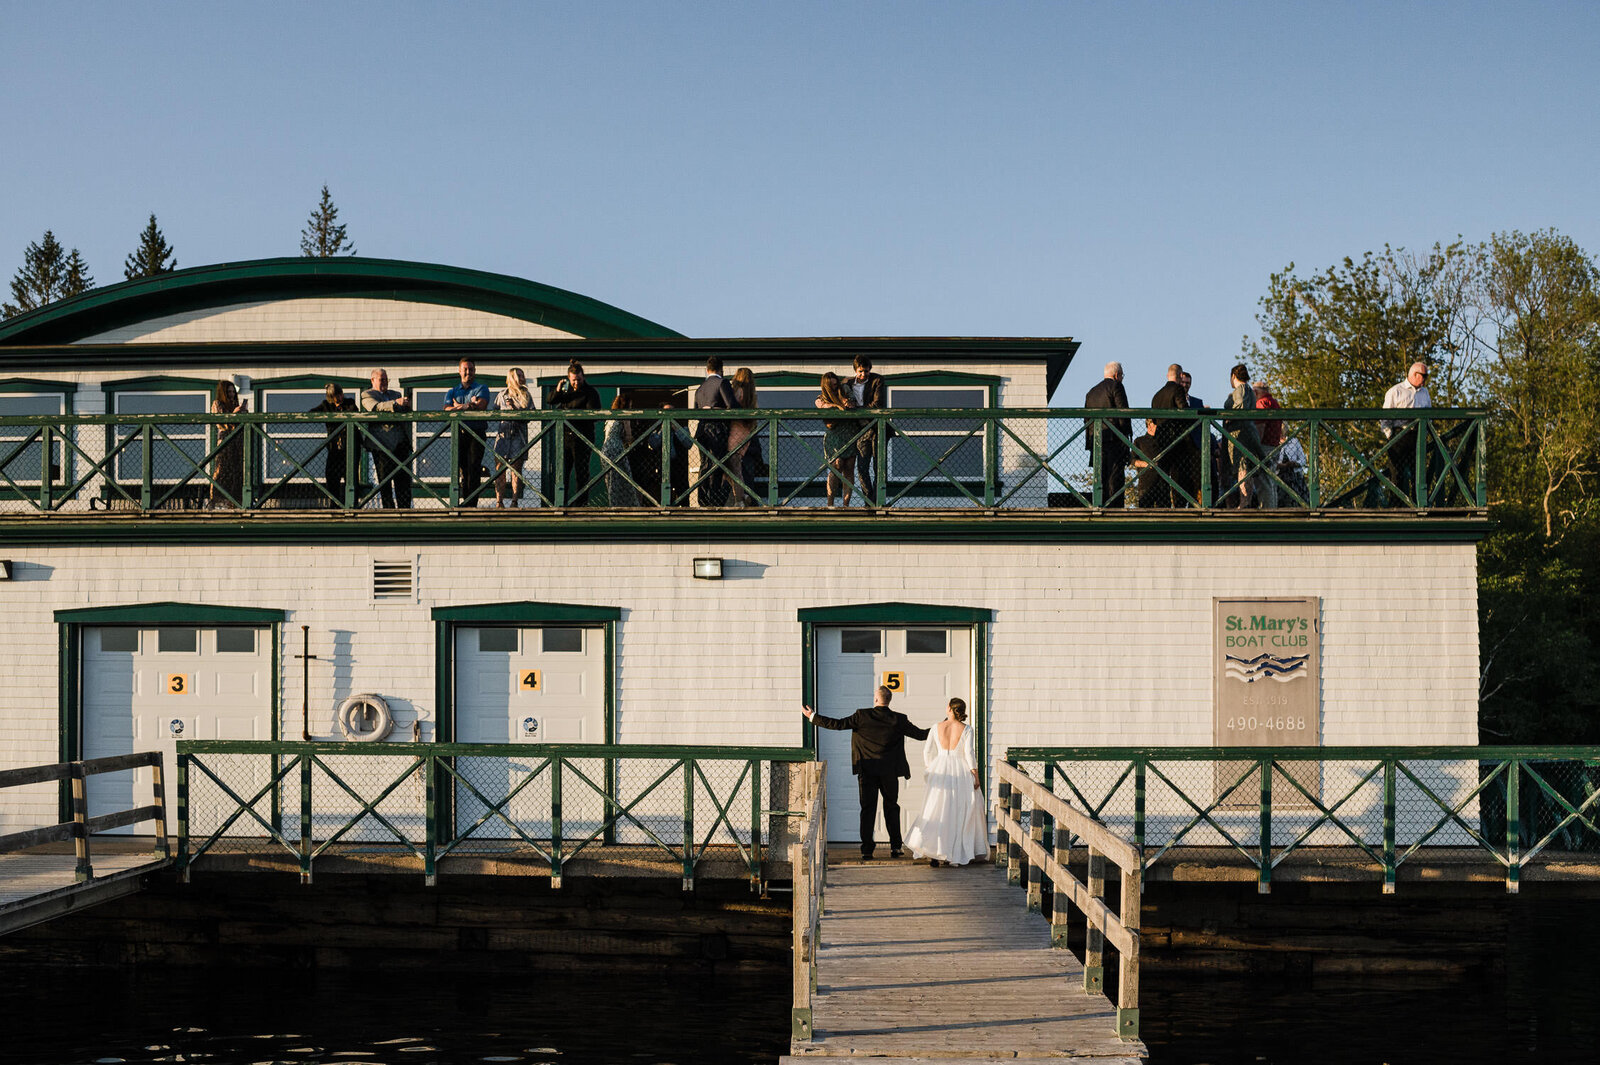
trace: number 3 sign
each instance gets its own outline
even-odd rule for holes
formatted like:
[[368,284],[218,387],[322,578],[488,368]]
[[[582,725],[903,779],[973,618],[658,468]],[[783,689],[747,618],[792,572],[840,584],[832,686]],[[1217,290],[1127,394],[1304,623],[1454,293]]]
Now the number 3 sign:
[[181,674],[168,674],[164,676],[163,685],[163,693],[169,695],[186,695],[190,693],[192,683],[190,675]]

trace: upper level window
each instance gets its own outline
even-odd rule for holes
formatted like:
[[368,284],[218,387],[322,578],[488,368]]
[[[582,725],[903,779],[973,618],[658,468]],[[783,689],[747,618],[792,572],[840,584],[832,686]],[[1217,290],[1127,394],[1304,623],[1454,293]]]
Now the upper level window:
[[[441,432],[446,426],[446,422],[413,422],[414,476],[428,480],[446,481],[452,476],[449,431]],[[408,391],[415,412],[439,411],[443,409],[446,394],[453,385],[414,387]],[[488,427],[480,423],[476,428],[481,432]]]
[[[327,437],[325,425],[320,420],[294,423],[267,423],[264,427],[268,440],[263,442],[264,454],[260,469],[265,480],[272,482],[288,477],[307,477],[321,479],[326,449],[319,451]],[[271,414],[307,413],[324,401],[323,388],[302,387],[259,389],[256,409]],[[353,403],[356,397],[348,386],[345,391],[346,399]],[[297,462],[306,471],[303,475],[296,467]]]
[[[0,493],[9,488],[39,484],[43,470],[42,433],[38,425],[0,425]],[[8,392],[0,385],[0,416],[52,416],[67,413],[67,398],[65,392]],[[52,481],[59,483],[62,477],[62,444],[56,440],[51,449]]]
[[[162,423],[152,429],[151,445],[152,481],[156,483],[171,483],[181,480],[201,465],[208,450],[208,426],[200,423],[189,424],[181,423]],[[203,414],[209,411],[211,400],[210,391],[182,389],[157,391],[121,391],[113,393],[113,414]],[[116,476],[119,481],[141,481],[144,475],[144,450],[135,442],[117,455]],[[141,430],[137,426],[115,425],[115,442],[120,443]]]
[[[892,480],[911,481],[919,478],[935,487],[946,483],[945,476],[962,480],[981,480],[983,476],[984,440],[983,421],[953,416],[909,419],[896,423],[896,435],[888,442],[889,475]],[[989,406],[989,388],[980,386],[926,385],[900,385],[891,383],[888,388],[888,407],[899,409],[939,410],[982,409]]]

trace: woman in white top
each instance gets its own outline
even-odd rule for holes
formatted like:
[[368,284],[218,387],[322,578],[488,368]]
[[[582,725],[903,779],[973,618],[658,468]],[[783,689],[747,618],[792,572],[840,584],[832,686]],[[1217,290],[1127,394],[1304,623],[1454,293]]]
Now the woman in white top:
[[[523,420],[503,419],[497,425],[494,453],[496,507],[504,506],[517,507],[522,488],[521,474],[526,457],[529,423]],[[524,411],[532,408],[533,400],[530,390],[526,386],[525,374],[521,368],[511,368],[507,373],[506,386],[495,399],[495,409],[503,411]]]
[[987,858],[989,850],[987,816],[976,760],[973,733],[968,721],[965,701],[954,697],[949,704],[947,719],[939,723],[925,741],[923,755],[927,793],[923,808],[904,841],[917,858],[928,857],[931,865],[964,865],[977,858]]

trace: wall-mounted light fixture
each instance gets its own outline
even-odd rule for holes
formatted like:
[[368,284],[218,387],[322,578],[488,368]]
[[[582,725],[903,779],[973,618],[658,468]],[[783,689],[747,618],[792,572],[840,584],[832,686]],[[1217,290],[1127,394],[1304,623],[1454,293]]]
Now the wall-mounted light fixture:
[[697,579],[717,580],[723,578],[723,560],[719,558],[695,558],[693,562],[693,576]]
[[9,560],[0,560],[0,580],[11,580],[13,576],[13,563]]

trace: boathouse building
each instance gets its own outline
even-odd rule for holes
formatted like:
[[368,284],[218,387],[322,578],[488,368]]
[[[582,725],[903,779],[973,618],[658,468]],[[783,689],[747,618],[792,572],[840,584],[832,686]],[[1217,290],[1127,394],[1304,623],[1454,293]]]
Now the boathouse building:
[[[1473,744],[1477,739],[1478,657],[1475,546],[1485,522],[1472,412],[1434,412],[1411,430],[1380,426],[1375,412],[1280,412],[1283,441],[1296,440],[1302,461],[1260,460],[1284,481],[1274,509],[1233,509],[1238,485],[1211,463],[1183,505],[1137,507],[1107,495],[1096,464],[1114,461],[1102,411],[1082,411],[1057,388],[1080,343],[1070,338],[691,338],[588,297],[511,277],[409,262],[353,258],[265,260],[196,268],[98,289],[0,324],[0,769],[173,746],[178,739],[452,742],[822,746],[834,839],[856,836],[847,736],[807,727],[801,704],[838,716],[890,685],[896,709],[929,726],[954,696],[966,700],[986,755],[1014,746]],[[511,419],[440,412],[464,358],[495,393],[513,366],[526,372],[535,408]],[[859,354],[883,377],[885,408],[825,422],[813,404],[823,372],[849,376]],[[755,372],[759,409],[743,416],[690,409],[709,356]],[[415,413],[308,415],[331,381],[356,396],[381,367]],[[831,438],[872,460],[848,507],[826,507]],[[53,784],[6,792],[0,832],[52,819],[61,797]],[[496,439],[515,430],[526,483],[513,510],[494,505]],[[406,441],[388,456],[412,485],[411,506],[384,508],[376,440],[397,423]],[[606,410],[552,411],[548,397],[577,359]],[[735,461],[705,441],[702,424],[745,423],[755,444]],[[234,382],[249,414],[209,415],[218,381]],[[1136,404],[1162,377],[1164,365],[1128,365]],[[1226,442],[1238,427],[1199,413],[1187,432]],[[125,807],[135,779],[89,796],[107,810]],[[718,505],[731,473],[747,505]],[[349,473],[333,489],[324,475],[330,453]],[[482,484],[460,470],[483,448]]]

